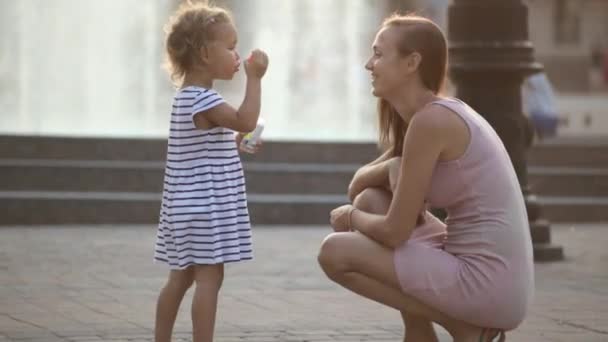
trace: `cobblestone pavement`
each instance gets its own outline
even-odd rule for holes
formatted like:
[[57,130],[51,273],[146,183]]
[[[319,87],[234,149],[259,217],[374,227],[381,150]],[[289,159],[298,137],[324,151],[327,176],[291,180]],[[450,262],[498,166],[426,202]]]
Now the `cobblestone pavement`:
[[[154,309],[158,292],[166,277],[166,267],[151,262],[155,226],[108,226],[46,227],[0,227],[0,342],[28,341],[33,342],[152,341]],[[352,294],[327,280],[317,265],[316,254],[320,242],[329,231],[326,227],[285,227],[255,227],[255,261],[228,266],[221,296],[216,340],[225,342],[246,341],[256,342],[401,341],[402,335],[399,313]],[[527,320],[519,329],[508,334],[510,341],[608,341],[608,251],[607,247],[608,225],[553,225],[553,241],[566,249],[567,261],[536,265],[537,291],[534,305]],[[176,326],[176,341],[190,341],[190,303],[192,292],[184,300]],[[438,328],[441,341],[451,341],[446,332]]]

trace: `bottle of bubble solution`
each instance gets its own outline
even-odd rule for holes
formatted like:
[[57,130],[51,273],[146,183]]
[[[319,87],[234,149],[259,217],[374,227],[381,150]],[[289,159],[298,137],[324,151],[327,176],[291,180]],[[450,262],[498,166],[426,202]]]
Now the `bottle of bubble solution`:
[[243,138],[240,145],[240,149],[248,153],[254,153],[254,149],[257,143],[260,141],[262,133],[264,129],[264,118],[259,118],[258,122],[255,129],[251,132],[247,133]]

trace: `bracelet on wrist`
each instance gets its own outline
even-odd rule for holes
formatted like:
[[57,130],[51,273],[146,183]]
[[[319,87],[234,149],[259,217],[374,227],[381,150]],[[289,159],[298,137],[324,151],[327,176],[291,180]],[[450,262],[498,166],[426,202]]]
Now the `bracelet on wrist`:
[[349,231],[354,231],[352,224],[352,215],[355,210],[358,208],[352,207],[349,212],[348,215],[348,227]]

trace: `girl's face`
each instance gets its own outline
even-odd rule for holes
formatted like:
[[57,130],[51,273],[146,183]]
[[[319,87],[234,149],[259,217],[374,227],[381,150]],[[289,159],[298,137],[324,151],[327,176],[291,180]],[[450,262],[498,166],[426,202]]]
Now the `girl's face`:
[[407,84],[412,75],[412,71],[408,64],[409,56],[404,57],[399,52],[397,46],[399,35],[404,33],[399,32],[399,28],[391,27],[384,27],[377,34],[372,47],[373,54],[364,67],[371,72],[372,86],[372,91],[375,97],[386,98],[392,95],[400,88]]
[[201,49],[203,56],[203,60],[205,60],[212,77],[215,79],[226,80],[231,80],[236,72],[238,72],[240,63],[240,56],[236,50],[237,40],[237,33],[233,24],[229,23],[219,23],[214,28],[214,39],[208,44]]

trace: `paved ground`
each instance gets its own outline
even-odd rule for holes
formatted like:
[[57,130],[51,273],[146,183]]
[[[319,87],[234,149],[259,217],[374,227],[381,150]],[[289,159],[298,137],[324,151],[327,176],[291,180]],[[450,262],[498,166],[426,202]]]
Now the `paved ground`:
[[[152,264],[151,259],[155,228],[151,226],[116,226],[112,227],[16,227],[0,228],[0,342],[15,341],[55,342],[60,341],[151,341],[155,301],[166,274],[164,266]],[[400,341],[402,334],[399,316],[396,312],[351,294],[326,280],[316,263],[316,249],[328,230],[323,227],[257,227],[255,233],[256,261],[228,267],[220,305],[217,341],[287,342],[358,341]],[[531,312],[523,327],[508,334],[510,341],[608,341],[608,225],[578,225],[574,226],[553,226],[554,241],[566,248],[567,260],[561,263],[537,264],[537,296]],[[190,341],[189,303],[191,296],[189,292],[178,318],[176,341]],[[440,331],[441,341],[451,341],[444,331]]]

